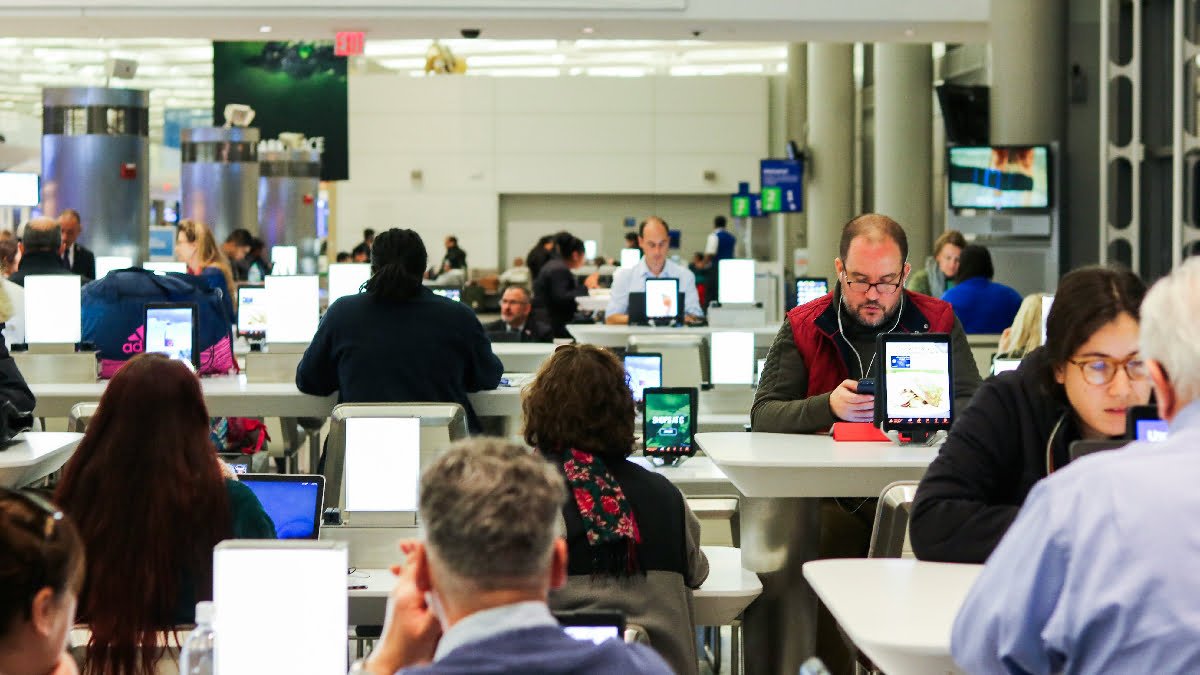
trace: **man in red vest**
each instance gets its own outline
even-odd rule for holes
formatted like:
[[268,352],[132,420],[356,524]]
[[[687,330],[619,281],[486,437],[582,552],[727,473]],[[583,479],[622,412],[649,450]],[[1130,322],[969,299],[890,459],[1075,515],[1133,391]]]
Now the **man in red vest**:
[[753,431],[808,433],[825,431],[836,421],[872,422],[875,396],[856,392],[858,379],[876,377],[879,370],[875,352],[876,336],[882,333],[950,333],[952,337],[955,407],[962,411],[981,382],[966,336],[950,305],[932,297],[904,290],[903,285],[909,274],[907,237],[902,227],[889,217],[877,214],[863,214],[844,226],[835,265],[838,281],[833,292],[790,311],[769,352],[751,412]]

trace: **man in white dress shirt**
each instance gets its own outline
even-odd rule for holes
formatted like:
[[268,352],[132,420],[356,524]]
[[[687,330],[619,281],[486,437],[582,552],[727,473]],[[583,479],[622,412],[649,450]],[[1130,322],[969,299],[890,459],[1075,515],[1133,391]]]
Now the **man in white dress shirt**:
[[668,259],[669,243],[669,227],[660,217],[650,216],[639,227],[639,242],[644,255],[641,261],[632,268],[618,270],[614,276],[609,303],[606,309],[606,324],[629,324],[628,308],[630,292],[644,292],[646,280],[656,278],[674,278],[679,280],[679,289],[684,295],[685,322],[692,323],[703,320],[704,314],[700,304],[694,274],[686,267]]

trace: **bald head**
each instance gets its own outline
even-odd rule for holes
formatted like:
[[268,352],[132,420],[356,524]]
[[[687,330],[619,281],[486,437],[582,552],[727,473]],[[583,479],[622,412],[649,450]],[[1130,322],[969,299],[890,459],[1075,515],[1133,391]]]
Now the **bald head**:
[[650,271],[656,275],[660,274],[664,268],[669,246],[669,229],[665,221],[658,217],[651,216],[641,223],[639,230],[639,244],[643,252],[643,260]]
[[54,219],[47,217],[38,217],[32,219],[25,225],[21,244],[24,253],[43,252],[59,252],[61,245],[61,228]]
[[881,214],[868,213],[859,216],[851,220],[844,226],[839,247],[839,257],[842,261],[846,261],[853,242],[860,237],[864,239],[864,243],[876,245],[889,241],[893,242],[899,247],[902,261],[907,261],[908,249],[907,237],[902,227],[890,217]]

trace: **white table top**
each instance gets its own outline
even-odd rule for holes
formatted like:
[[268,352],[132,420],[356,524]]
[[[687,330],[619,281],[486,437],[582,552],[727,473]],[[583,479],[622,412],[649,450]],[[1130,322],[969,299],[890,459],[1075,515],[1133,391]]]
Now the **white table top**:
[[27,432],[20,434],[0,451],[0,486],[11,488],[26,486],[58,470],[71,456],[82,438],[82,434],[61,432]]
[[551,343],[504,343],[492,343],[492,349],[495,354],[502,359],[507,355],[550,355],[558,345]]
[[[696,625],[728,625],[763,591],[758,576],[742,567],[740,550],[729,547],[706,546],[702,548],[709,560],[710,574],[702,587],[694,592],[693,615]],[[372,607],[380,608],[376,623],[383,624],[382,604],[376,604],[379,599],[386,599],[395,584],[395,578],[388,569],[357,569],[348,579],[348,586],[367,586],[362,589],[352,587],[349,591],[351,613],[358,622],[365,623],[362,610]],[[357,601],[368,601],[360,607],[354,607]]]
[[737,490],[725,474],[707,456],[697,456],[688,459],[678,466],[655,466],[646,457],[631,457],[630,461],[666,477],[686,496],[737,496]]
[[803,575],[855,645],[888,675],[924,675],[930,673],[959,673],[950,656],[950,640],[954,617],[983,566],[926,562],[904,559],[836,559],[807,562],[803,568]]
[[696,440],[702,450],[746,497],[778,498],[801,497],[877,497],[886,485],[897,480],[919,480],[936,454],[936,448],[925,446],[899,446],[889,442],[837,442],[827,435],[812,435],[730,432],[696,434]]
[[660,327],[598,324],[571,324],[566,328],[579,342],[608,347],[626,347],[629,335],[700,335],[707,336],[716,331],[720,332],[737,330],[754,332],[756,347],[769,347],[780,328],[780,324],[766,326],[735,328],[726,328],[705,326],[701,327]]

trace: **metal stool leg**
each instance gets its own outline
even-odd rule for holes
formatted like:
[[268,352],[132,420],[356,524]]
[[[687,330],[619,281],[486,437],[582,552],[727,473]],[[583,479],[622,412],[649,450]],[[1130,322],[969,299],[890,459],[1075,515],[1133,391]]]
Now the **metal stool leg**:
[[740,615],[731,625],[731,675],[741,675],[744,671],[741,623],[742,624]]

